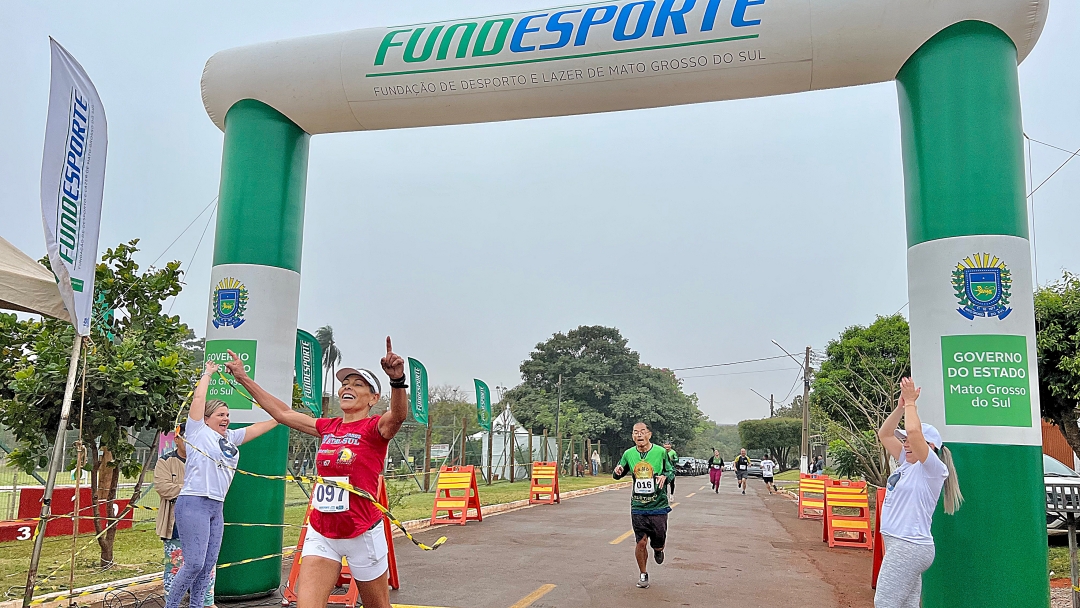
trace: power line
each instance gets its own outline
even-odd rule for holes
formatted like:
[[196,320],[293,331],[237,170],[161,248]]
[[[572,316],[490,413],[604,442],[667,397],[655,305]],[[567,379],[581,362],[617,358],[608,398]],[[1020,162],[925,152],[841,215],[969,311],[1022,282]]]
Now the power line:
[[[1034,190],[1028,198],[1030,202],[1031,228],[1031,242],[1033,250],[1033,265],[1035,284],[1035,288],[1039,287],[1038,274],[1035,217],[1034,196],[1033,198]],[[1031,144],[1032,140],[1027,138],[1028,184],[1029,188],[1033,181],[1032,164],[1033,162]]]
[[781,402],[787,402],[791,396],[803,374],[803,369],[799,367],[799,373],[796,377],[791,388],[790,387],[789,392]]
[[667,368],[671,371],[680,371],[728,366],[757,362],[786,358],[784,355],[778,355],[776,356],[745,360],[722,363],[706,365],[677,368]]
[[[200,248],[206,233],[216,214],[216,208],[210,215],[190,260],[188,264],[185,268],[190,268]],[[178,299],[178,295],[173,297],[173,300],[170,304],[169,310],[167,314],[171,315],[171,311],[173,307]]]
[[[1062,150],[1071,154],[1070,156],[1036,187],[1028,194],[1026,198],[1029,198],[1055,175],[1061,169],[1073,159],[1080,155],[1080,148],[1073,152],[1066,150]],[[1043,143],[1036,140],[1030,140],[1039,143]],[[1056,148],[1056,146],[1050,146],[1060,150],[1062,148]],[[1023,137],[1027,137],[1026,133]],[[1048,143],[1043,145],[1049,145]]]
[[[700,369],[719,367],[737,365],[785,358],[782,354],[778,356],[736,361],[714,364],[677,368],[653,368],[673,372]],[[637,371],[607,374],[595,374],[585,371],[569,376],[564,376],[564,379],[575,378],[579,376],[589,376],[593,378],[602,378],[637,374]],[[706,377],[704,376],[692,376],[695,377]],[[771,370],[761,370],[765,372]]]
[[726,372],[714,374],[708,374],[689,376],[682,376],[683,379],[697,378],[736,375],[751,374],[762,373],[797,370],[802,368],[795,368],[787,367],[785,368],[780,368],[761,370],[734,372]]

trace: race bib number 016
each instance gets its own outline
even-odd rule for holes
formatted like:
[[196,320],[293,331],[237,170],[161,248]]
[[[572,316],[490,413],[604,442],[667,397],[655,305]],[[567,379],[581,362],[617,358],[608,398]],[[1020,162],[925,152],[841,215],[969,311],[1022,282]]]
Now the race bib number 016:
[[649,478],[645,479],[634,479],[634,493],[641,495],[651,495],[655,493],[655,482],[653,478]]
[[[313,506],[317,510],[324,513],[334,513],[345,512],[349,510],[350,493],[343,488],[336,487],[320,483],[316,483],[312,497]],[[325,477],[326,480],[343,483],[348,483],[348,477]]]
[[655,493],[655,482],[654,477],[655,473],[652,467],[648,462],[643,460],[635,465],[633,472],[634,480],[634,494],[643,495],[651,495]]

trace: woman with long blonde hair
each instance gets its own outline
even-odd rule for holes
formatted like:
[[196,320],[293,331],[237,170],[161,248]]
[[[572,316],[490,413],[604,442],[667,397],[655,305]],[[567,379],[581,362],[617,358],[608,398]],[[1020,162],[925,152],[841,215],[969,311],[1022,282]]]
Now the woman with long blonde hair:
[[[920,421],[916,403],[921,391],[909,377],[901,379],[901,395],[895,410],[885,421],[878,432],[879,439],[892,458],[901,463],[888,479],[881,517],[881,532],[885,545],[885,553],[879,574],[875,598],[875,608],[919,608],[922,582],[921,577],[934,561],[935,549],[931,528],[933,515],[944,488],[944,511],[952,515],[963,500],[949,449],[943,446],[940,434],[935,427]],[[897,428],[902,417],[905,429]]]

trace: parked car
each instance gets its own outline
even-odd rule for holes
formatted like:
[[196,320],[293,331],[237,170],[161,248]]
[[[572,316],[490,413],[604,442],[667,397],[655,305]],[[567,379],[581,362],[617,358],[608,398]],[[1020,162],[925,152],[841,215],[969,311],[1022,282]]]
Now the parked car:
[[699,474],[707,474],[708,470],[708,464],[706,460],[698,458],[700,459],[696,459],[697,464],[698,468]]
[[680,457],[677,462],[675,468],[676,475],[685,475],[683,476],[698,475],[695,464],[695,459],[690,457]]
[[[1080,474],[1050,456],[1043,454],[1044,483],[1065,483],[1076,486],[1075,492],[1080,494]],[[1047,534],[1052,536],[1056,535],[1067,534],[1068,530],[1064,515],[1047,512]]]
[[761,466],[761,459],[751,459],[746,475],[749,477],[756,477],[760,478],[763,477]]

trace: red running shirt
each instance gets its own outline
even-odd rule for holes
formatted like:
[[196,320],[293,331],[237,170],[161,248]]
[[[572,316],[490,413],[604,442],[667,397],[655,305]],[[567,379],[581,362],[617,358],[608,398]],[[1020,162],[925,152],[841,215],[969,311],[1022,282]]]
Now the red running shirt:
[[[321,418],[316,420],[316,429],[321,436],[321,443],[316,460],[318,474],[323,477],[348,477],[348,483],[377,496],[378,478],[384,466],[389,441],[382,436],[377,427],[380,416],[373,416],[346,424],[342,418]],[[328,538],[340,539],[356,537],[370,529],[383,515],[365,498],[353,494],[348,496],[349,510],[338,513],[325,513],[312,509],[309,522],[317,532]]]

